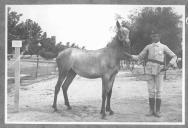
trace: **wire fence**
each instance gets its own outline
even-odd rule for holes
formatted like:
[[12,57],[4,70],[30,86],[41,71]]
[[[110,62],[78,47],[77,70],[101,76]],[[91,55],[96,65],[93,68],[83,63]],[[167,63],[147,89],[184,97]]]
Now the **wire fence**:
[[[20,72],[21,80],[27,79],[28,80],[38,79],[38,78],[46,76],[53,76],[57,74],[57,68],[55,60],[44,60],[43,58],[35,56],[30,56],[26,55],[28,56],[22,56],[20,60]],[[8,74],[8,83],[10,83],[14,82],[14,72],[15,68],[14,65],[15,61],[16,61],[14,57],[12,57],[8,59]]]
[[[55,60],[46,60],[40,57],[34,56],[26,55],[21,57],[20,67],[21,71],[20,70],[21,81],[24,80],[30,80],[41,79],[42,77],[46,79],[47,78],[57,76],[58,72],[57,66]],[[127,60],[123,60],[121,61],[120,62],[120,70],[127,71],[131,73],[133,75],[135,74],[140,75],[144,74],[144,66],[135,64],[130,65]],[[14,83],[14,64],[16,60],[15,59],[13,55],[8,55],[8,76],[8,83]],[[172,71],[169,72],[171,73],[167,73],[168,75],[172,74]]]

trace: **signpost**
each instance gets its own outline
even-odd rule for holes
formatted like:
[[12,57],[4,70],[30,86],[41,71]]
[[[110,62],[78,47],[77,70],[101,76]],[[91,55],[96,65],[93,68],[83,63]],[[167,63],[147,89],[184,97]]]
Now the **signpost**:
[[22,41],[18,40],[13,40],[12,43],[12,47],[15,47],[15,68],[14,66],[15,70],[15,93],[14,98],[15,112],[18,112],[19,110],[19,95],[20,81],[20,49],[22,46]]

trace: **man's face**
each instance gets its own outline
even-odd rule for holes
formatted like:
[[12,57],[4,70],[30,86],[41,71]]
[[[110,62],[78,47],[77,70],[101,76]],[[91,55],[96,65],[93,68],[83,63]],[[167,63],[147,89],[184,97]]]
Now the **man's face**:
[[158,34],[151,34],[151,38],[153,43],[156,43],[160,41],[160,35]]

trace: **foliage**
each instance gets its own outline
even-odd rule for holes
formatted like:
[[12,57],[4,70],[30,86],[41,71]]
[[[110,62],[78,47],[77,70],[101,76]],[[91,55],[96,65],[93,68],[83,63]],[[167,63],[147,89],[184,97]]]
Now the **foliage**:
[[29,43],[32,45],[29,45],[29,52],[28,54],[34,55],[32,54],[37,54],[38,51],[36,50],[40,49],[38,47],[38,43],[41,37],[41,35],[42,31],[40,26],[38,25],[39,24],[29,19],[28,19],[24,22],[20,22],[22,23],[18,24],[18,28],[17,32],[20,36],[20,39],[24,41],[23,44],[22,50],[24,47],[24,46],[28,44]]
[[36,40],[30,40],[29,38],[28,43],[30,43],[30,45],[29,45],[27,53],[24,54],[34,55],[38,55],[38,53],[40,49],[39,45],[38,47],[38,42],[34,41]]
[[24,39],[29,39],[31,38],[36,40],[40,39],[42,31],[40,26],[38,25],[39,24],[29,19],[28,19],[24,22],[20,22],[22,23],[18,24],[18,28],[17,32],[20,36],[20,38],[26,40]]
[[8,29],[8,36],[7,34],[8,38],[8,52],[9,54],[12,53],[13,50],[12,45],[12,40],[19,39],[19,35],[17,33],[17,26],[21,16],[23,15],[21,14],[16,13],[18,12],[12,12],[10,8],[8,8],[8,27],[7,25]]
[[[18,12],[13,11],[12,12],[10,8],[8,8],[8,52],[9,54],[13,53],[12,42],[12,40],[22,40],[23,42],[23,47],[21,48],[21,52],[25,46],[29,43],[33,43],[32,44],[30,47],[30,53],[28,54],[35,54],[37,47],[37,43],[36,45],[37,40],[40,40],[42,31],[40,26],[35,22],[30,19],[28,19],[24,22],[21,22],[20,24],[20,17],[23,15],[21,14],[16,13]],[[31,48],[32,47],[34,48]]]
[[63,46],[62,42],[58,42],[60,43],[56,44],[56,47],[57,51],[62,51],[67,48],[69,47],[64,45]]
[[65,46],[64,44],[64,47],[67,48],[71,47],[72,48],[85,49],[85,46],[80,47],[78,44],[74,43],[67,42]]
[[160,7],[156,8],[146,7],[147,8],[143,8],[140,12],[138,11],[130,16],[131,22],[131,27],[130,25],[131,32],[130,36],[131,40],[132,49],[131,49],[133,54],[137,54],[147,45],[151,42],[150,36],[151,30],[153,30],[154,29],[159,31],[161,35],[162,35],[161,40],[162,43],[167,45],[170,49],[180,56],[181,56],[182,52],[182,38],[181,40],[182,34],[182,23],[180,20],[181,16],[177,15],[174,11],[173,13],[173,9],[169,7],[165,7],[161,8]]

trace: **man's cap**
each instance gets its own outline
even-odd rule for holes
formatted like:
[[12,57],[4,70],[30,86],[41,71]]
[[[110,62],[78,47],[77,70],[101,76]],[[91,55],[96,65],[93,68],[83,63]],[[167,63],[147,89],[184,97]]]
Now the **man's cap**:
[[150,36],[151,35],[156,34],[160,34],[158,30],[151,30]]

